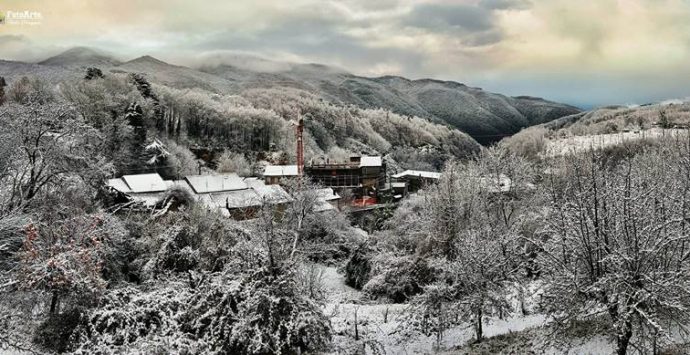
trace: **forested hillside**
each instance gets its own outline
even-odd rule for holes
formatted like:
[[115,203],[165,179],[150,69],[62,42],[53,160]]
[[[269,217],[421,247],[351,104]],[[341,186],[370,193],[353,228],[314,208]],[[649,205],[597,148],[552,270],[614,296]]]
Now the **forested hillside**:
[[625,144],[643,144],[648,141],[660,138],[671,138],[684,133],[690,126],[690,103],[680,100],[674,100],[663,103],[629,107],[623,106],[612,106],[599,108],[578,114],[568,116],[546,123],[528,128],[505,140],[505,144],[516,151],[534,158],[541,156],[559,155],[598,147],[615,146]]
[[199,63],[197,69],[169,64],[148,55],[124,62],[99,51],[80,46],[35,64],[0,62],[0,75],[13,80],[29,72],[46,71],[44,78],[55,82],[70,78],[78,78],[87,67],[96,67],[104,72],[123,73],[145,73],[147,81],[179,89],[200,89],[223,95],[237,95],[252,89],[263,89],[290,88],[305,91],[337,105],[354,105],[363,109],[384,109],[403,116],[416,116],[438,123],[443,123],[467,133],[481,143],[494,142],[523,128],[579,112],[575,107],[530,97],[510,97],[492,93],[455,82],[424,79],[416,80],[390,76],[375,78],[360,77],[341,70],[318,64],[300,64],[273,62],[258,58],[222,58]]

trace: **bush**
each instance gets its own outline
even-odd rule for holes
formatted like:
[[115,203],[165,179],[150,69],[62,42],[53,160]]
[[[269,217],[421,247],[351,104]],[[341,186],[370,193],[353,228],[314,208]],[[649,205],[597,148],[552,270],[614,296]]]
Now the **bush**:
[[350,286],[356,289],[362,289],[366,283],[370,280],[371,276],[372,263],[371,259],[370,250],[366,245],[362,245],[353,253],[345,267],[345,283]]
[[53,314],[37,328],[33,341],[34,343],[47,350],[55,351],[60,353],[65,352],[68,348],[70,338],[74,330],[79,324],[83,310],[78,308],[74,308],[60,314]]
[[406,302],[410,297],[422,292],[424,286],[432,283],[435,279],[434,274],[434,270],[430,267],[425,259],[410,256],[398,257],[382,256],[378,261],[377,269],[381,271],[364,285],[363,291],[370,296],[374,298],[384,297],[394,302],[399,303]]
[[188,285],[175,280],[146,293],[131,287],[111,291],[104,299],[103,306],[84,318],[75,331],[71,348],[78,353],[109,353],[125,351],[129,353],[148,353],[153,350],[159,353],[251,354],[287,354],[320,350],[330,342],[331,324],[318,305],[302,294],[295,280],[295,275],[290,271],[275,276],[264,268],[235,279],[228,274],[210,279],[206,275],[199,278],[191,277]]

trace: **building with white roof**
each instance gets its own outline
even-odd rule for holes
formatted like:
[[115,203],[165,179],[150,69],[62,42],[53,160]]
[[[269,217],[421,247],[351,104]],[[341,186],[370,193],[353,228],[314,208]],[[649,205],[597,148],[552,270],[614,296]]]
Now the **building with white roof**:
[[443,173],[437,172],[414,170],[406,170],[402,172],[391,176],[394,179],[398,182],[403,182],[407,183],[409,192],[414,192],[429,185],[437,182],[441,177]]
[[148,174],[125,175],[120,178],[109,179],[106,185],[111,188],[120,192],[128,196],[134,201],[142,204],[148,207],[153,207],[163,196],[169,187],[169,183],[162,179],[158,173],[150,173]]
[[383,161],[381,156],[361,156],[359,166],[362,167],[380,167],[383,165]]
[[125,175],[120,178],[126,183],[132,193],[140,193],[161,192],[167,190],[168,186],[162,178],[158,173],[151,173],[147,174]]
[[263,176],[267,184],[276,184],[280,183],[280,179],[283,178],[295,177],[299,176],[298,165],[267,165],[264,170]]
[[333,210],[340,210],[340,204],[341,196],[335,192],[332,188],[323,188],[315,190],[317,197],[317,202],[314,208],[314,212],[321,212]]
[[185,179],[194,192],[198,194],[225,191],[230,191],[246,189],[248,188],[246,183],[243,178],[234,173],[227,173],[229,174],[213,175],[202,175],[186,176]]
[[430,179],[436,179],[436,180],[440,179],[442,174],[439,172],[422,171],[416,170],[406,170],[402,172],[397,174],[392,175],[393,178],[398,179],[411,176],[418,177],[420,177]]
[[251,218],[255,209],[265,203],[273,205],[283,205],[292,201],[292,197],[279,185],[267,185],[262,181],[255,178],[241,178],[237,174],[203,175],[188,176],[181,180],[163,180],[157,173],[151,174],[127,175],[120,178],[108,180],[107,186],[124,194],[131,200],[140,203],[149,208],[155,207],[165,196],[167,190],[175,188],[185,189],[190,192],[196,201],[213,210],[217,210],[226,215],[239,219]]

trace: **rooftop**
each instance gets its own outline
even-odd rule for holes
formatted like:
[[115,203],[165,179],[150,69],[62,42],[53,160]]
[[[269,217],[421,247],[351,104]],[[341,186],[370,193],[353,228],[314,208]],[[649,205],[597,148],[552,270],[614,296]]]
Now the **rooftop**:
[[204,193],[241,190],[248,188],[243,178],[239,177],[237,174],[231,173],[230,174],[214,175],[202,175],[188,176],[184,178],[192,188],[194,192],[199,194]]
[[124,175],[121,179],[125,182],[130,191],[127,192],[138,193],[159,192],[167,190],[168,186],[158,173],[152,173],[150,174]]
[[220,193],[216,194],[212,194],[214,199],[222,203],[222,207],[226,206],[230,209],[254,207],[262,205],[262,199],[256,191],[252,189],[247,189],[245,190],[240,190]]
[[268,203],[273,204],[278,204],[290,202],[294,199],[279,185],[266,185],[263,181],[256,179],[248,179],[247,182],[248,186],[255,191],[260,198]]
[[315,190],[317,194],[319,200],[326,201],[336,200],[341,198],[341,196],[336,193],[332,188],[323,188]]
[[132,191],[122,178],[117,178],[113,179],[109,179],[106,185],[114,189],[123,193],[129,193]]
[[382,166],[382,157],[380,156],[362,156],[360,160],[360,167],[378,167]]
[[269,165],[265,167],[263,176],[298,176],[298,169],[297,165]]
[[442,174],[439,172],[422,171],[414,170],[406,170],[402,172],[394,175],[392,175],[392,177],[397,179],[399,178],[411,176],[421,177],[425,178],[434,179],[440,179]]

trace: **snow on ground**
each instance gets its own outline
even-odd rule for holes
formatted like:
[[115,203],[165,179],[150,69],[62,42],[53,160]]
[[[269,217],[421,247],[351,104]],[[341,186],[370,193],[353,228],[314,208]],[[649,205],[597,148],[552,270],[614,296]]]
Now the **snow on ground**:
[[[334,331],[334,345],[333,354],[346,353],[355,346],[354,337],[355,311],[357,315],[358,331],[361,339],[359,347],[363,341],[368,349],[375,347],[383,349],[385,354],[427,354],[436,353],[434,336],[428,337],[421,335],[410,338],[403,335],[399,327],[405,316],[406,304],[382,304],[372,303],[362,297],[361,292],[345,285],[344,276],[338,272],[337,267],[325,266],[319,266],[323,271],[322,281],[327,293],[327,303],[325,307],[325,313],[330,316]],[[502,320],[496,319],[491,320],[485,324],[484,330],[487,337],[521,331],[543,325],[546,321],[544,314],[527,315],[508,318]],[[468,326],[460,326],[446,330],[441,345],[441,349],[450,349],[463,346],[473,339],[473,330]]]
[[548,139],[545,152],[545,156],[553,157],[585,151],[591,148],[598,149],[621,144],[627,142],[645,139],[665,137],[677,137],[682,134],[687,134],[688,131],[684,129],[671,129],[651,128],[653,129],[634,131],[595,135],[573,136],[564,138]]

